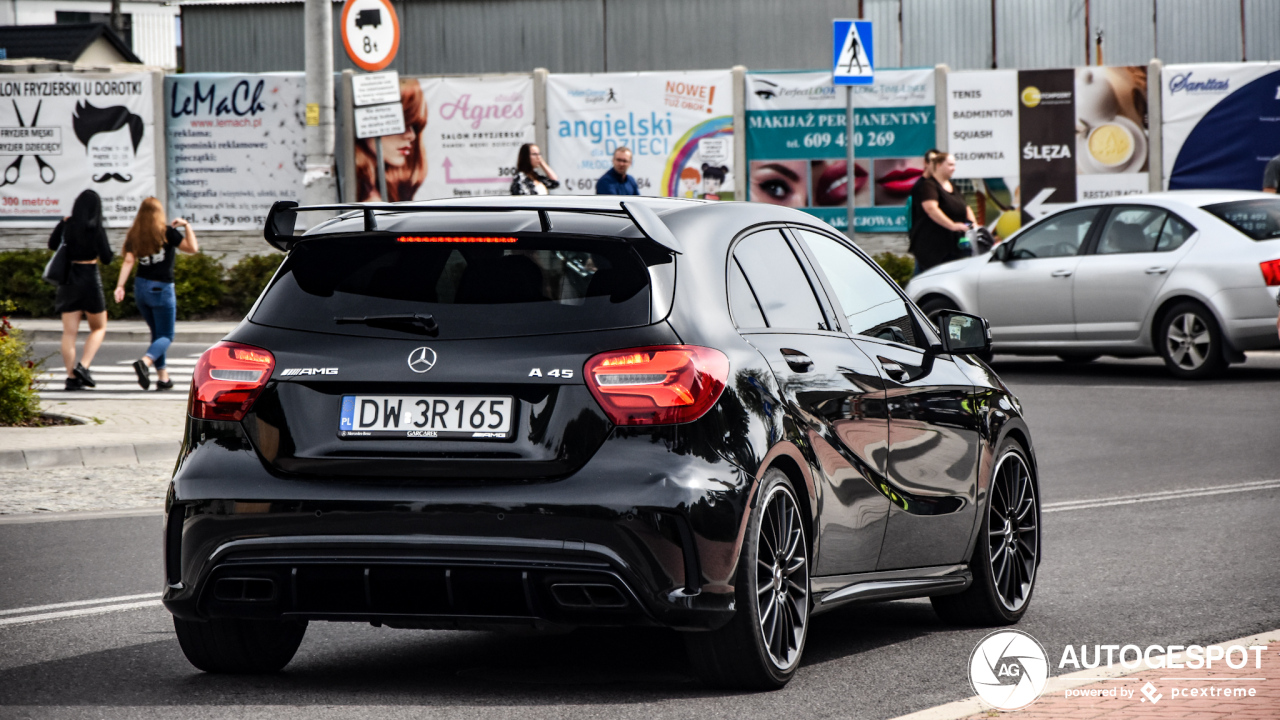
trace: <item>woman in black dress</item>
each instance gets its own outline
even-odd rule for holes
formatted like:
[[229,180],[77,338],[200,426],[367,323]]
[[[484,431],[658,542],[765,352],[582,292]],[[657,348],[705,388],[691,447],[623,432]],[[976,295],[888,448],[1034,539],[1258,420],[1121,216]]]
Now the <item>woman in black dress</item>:
[[560,184],[556,173],[551,169],[542,156],[539,147],[535,144],[527,143],[522,145],[518,153],[517,164],[517,173],[510,186],[510,194],[515,195],[547,195],[551,189],[558,188]]
[[913,221],[909,249],[916,258],[917,274],[940,264],[967,257],[958,247],[959,235],[977,221],[962,194],[955,190],[951,178],[955,171],[955,160],[949,153],[938,152],[927,156],[926,172],[913,189]]
[[[66,371],[66,391],[73,391],[97,386],[88,368],[104,339],[107,316],[98,263],[109,264],[113,258],[103,223],[100,197],[92,190],[85,190],[75,200],[71,215],[58,223],[50,236],[48,247],[54,251],[65,242],[71,263],[65,282],[59,285],[56,293],[55,310],[61,315],[63,327],[61,353]],[[88,319],[90,332],[85,342],[80,363],[76,363],[76,341],[81,317]]]

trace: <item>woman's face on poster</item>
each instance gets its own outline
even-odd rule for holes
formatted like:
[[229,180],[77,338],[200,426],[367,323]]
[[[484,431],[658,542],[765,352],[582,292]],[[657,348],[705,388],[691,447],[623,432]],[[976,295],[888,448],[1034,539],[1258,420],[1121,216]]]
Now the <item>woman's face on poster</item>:
[[383,152],[385,164],[390,167],[403,167],[408,163],[413,151],[414,145],[418,137],[416,132],[412,127],[408,127],[405,133],[397,135],[383,137]]

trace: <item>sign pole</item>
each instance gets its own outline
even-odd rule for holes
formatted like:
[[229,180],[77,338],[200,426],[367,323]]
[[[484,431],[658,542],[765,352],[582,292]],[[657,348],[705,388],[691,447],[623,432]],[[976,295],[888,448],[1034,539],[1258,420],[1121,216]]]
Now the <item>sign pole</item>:
[[382,136],[378,136],[375,141],[376,153],[377,185],[381,202],[389,202],[387,192],[383,151],[383,143]]
[[846,159],[847,163],[846,176],[847,233],[850,239],[856,242],[855,231],[855,196],[856,192],[855,155],[855,118],[852,86],[846,86]]

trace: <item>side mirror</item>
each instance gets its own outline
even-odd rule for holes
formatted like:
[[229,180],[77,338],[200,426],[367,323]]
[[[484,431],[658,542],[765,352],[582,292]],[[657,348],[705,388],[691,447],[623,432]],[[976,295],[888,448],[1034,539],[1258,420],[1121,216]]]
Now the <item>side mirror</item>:
[[1002,242],[993,248],[991,254],[991,262],[1007,262],[1010,258],[1010,244],[1006,242]]
[[991,350],[991,335],[989,325],[985,319],[976,315],[948,310],[943,310],[937,317],[944,347],[947,352],[953,354],[971,354],[986,353]]

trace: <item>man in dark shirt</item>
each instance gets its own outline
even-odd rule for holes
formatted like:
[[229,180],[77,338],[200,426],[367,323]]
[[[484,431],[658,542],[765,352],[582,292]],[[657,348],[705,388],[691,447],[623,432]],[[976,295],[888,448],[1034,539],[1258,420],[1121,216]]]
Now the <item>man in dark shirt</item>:
[[598,180],[596,186],[596,193],[600,195],[639,195],[638,185],[635,179],[627,173],[632,161],[632,153],[626,146],[616,148],[612,160],[613,167]]
[[1264,172],[1263,188],[1263,192],[1274,193],[1280,192],[1280,155],[1276,155],[1266,164]]

